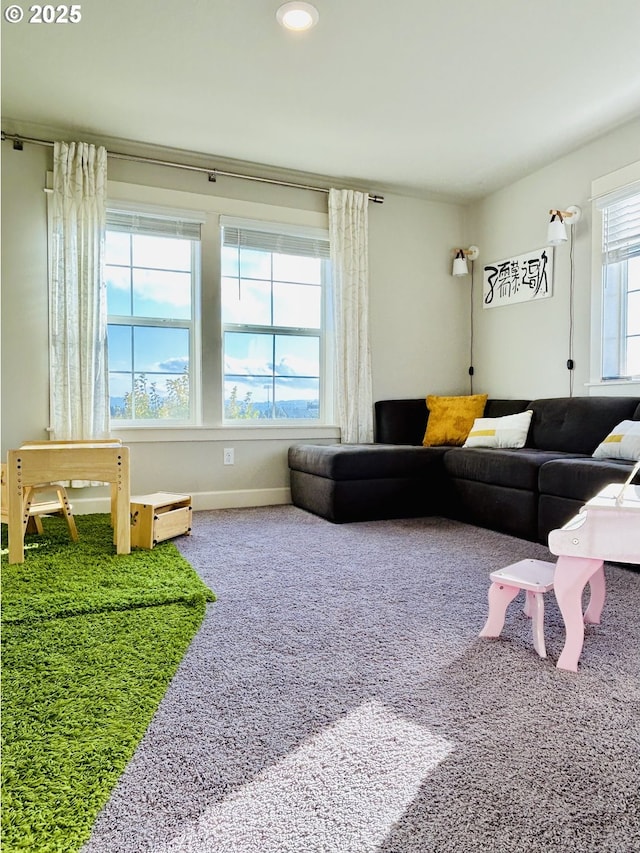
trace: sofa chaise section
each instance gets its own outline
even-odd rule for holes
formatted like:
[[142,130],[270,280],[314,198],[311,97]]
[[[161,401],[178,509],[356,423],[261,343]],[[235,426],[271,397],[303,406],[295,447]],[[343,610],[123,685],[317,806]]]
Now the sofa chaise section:
[[432,514],[442,491],[443,474],[442,459],[446,449],[384,444],[360,445],[299,445],[289,448],[289,463],[292,500],[295,505],[335,522],[345,522],[421,516]]

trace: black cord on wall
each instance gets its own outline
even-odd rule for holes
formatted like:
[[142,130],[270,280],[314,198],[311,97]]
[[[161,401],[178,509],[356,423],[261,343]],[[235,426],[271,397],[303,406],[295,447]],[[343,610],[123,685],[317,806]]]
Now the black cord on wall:
[[574,389],[574,369],[575,365],[573,357],[574,343],[574,292],[575,288],[574,259],[574,228],[570,228],[570,275],[569,298],[569,323],[568,354],[567,367],[569,371],[569,396],[572,397]]
[[470,394],[473,395],[473,380],[474,372],[473,359],[474,337],[474,262],[472,259],[471,264],[471,280],[470,303],[470,365],[468,370],[470,379]]

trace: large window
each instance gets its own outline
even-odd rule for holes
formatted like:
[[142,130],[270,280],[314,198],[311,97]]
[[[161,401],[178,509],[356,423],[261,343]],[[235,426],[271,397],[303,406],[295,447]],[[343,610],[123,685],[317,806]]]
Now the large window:
[[126,210],[108,210],[105,255],[105,274],[107,295],[110,411],[112,422],[147,423],[151,421],[188,423],[195,419],[196,389],[193,369],[197,331],[195,323],[199,272],[200,222],[168,215]]
[[[330,275],[329,242],[325,215],[293,212],[299,223],[282,224],[268,218],[272,211],[265,206],[155,190],[143,192],[136,202],[136,187],[114,184],[110,190],[126,197],[108,203],[104,271],[107,308],[109,401],[113,429],[174,427],[321,426],[332,422],[330,330],[327,323]],[[186,208],[196,198],[202,205],[201,211]],[[227,216],[225,208],[233,210],[236,216]],[[256,221],[254,211],[265,218]]]
[[223,339],[223,384],[224,416],[227,421],[267,419],[271,420],[322,419],[325,331],[326,287],[329,275],[329,246],[327,234],[321,230],[243,221],[221,217],[221,311]]
[[602,355],[601,376],[603,380],[640,378],[640,190],[636,187],[635,191],[621,191],[605,197],[599,201],[598,206],[602,213],[603,232],[602,251]]

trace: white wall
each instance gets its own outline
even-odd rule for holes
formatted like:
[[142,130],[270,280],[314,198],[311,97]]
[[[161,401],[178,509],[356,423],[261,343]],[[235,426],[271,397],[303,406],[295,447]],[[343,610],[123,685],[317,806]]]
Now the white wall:
[[3,142],[2,147],[2,230],[1,260],[2,292],[2,458],[8,448],[16,447],[26,440],[48,438],[44,431],[49,419],[47,261],[47,226],[44,181],[50,155],[46,149],[30,146],[21,153],[12,151],[9,143]]
[[[483,264],[519,255],[545,246],[549,209],[576,204],[582,208],[583,218],[575,227],[574,242],[575,274],[574,309],[574,396],[605,392],[605,388],[588,388],[590,377],[592,211],[590,199],[592,180],[636,161],[640,156],[640,119],[621,127],[470,207],[465,227],[465,241],[480,246],[481,256],[477,262],[479,285]],[[479,390],[487,391],[494,397],[536,398],[568,395],[570,377],[566,366],[569,350],[569,285],[570,279],[569,242],[555,248],[554,294],[552,298],[483,310],[481,286],[477,286],[475,299],[476,381]],[[628,386],[626,392],[640,396],[640,388]],[[618,385],[614,393],[625,393]]]
[[[463,211],[459,206],[387,194],[384,205],[370,205],[371,332],[374,399],[421,396],[433,392],[465,393],[468,308],[465,292],[450,276],[450,249],[462,241]],[[26,440],[47,438],[48,414],[47,223],[44,189],[47,171],[52,169],[52,149],[26,143],[22,152],[14,151],[8,141],[2,144],[2,454]],[[286,450],[294,441],[331,442],[339,438],[336,429],[258,427],[228,430],[212,424],[200,430],[164,432],[161,442],[148,430],[125,435],[131,448],[132,492],[138,494],[160,490],[192,493],[196,508],[275,503],[289,500]],[[311,211],[326,211],[326,195],[227,179],[211,185],[204,175],[118,160],[109,160],[109,178],[114,181],[214,195]],[[73,496],[77,507],[88,510],[106,508],[104,488]],[[222,449],[235,446],[235,466],[222,465]],[[166,153],[148,149],[135,152],[168,160]],[[100,502],[82,503],[89,495]]]
[[373,385],[374,399],[417,397],[432,393],[460,394],[468,391],[468,367],[469,305],[467,288],[451,276],[451,248],[461,245],[461,208],[455,205],[387,195],[384,208],[370,210],[369,226],[371,267],[370,272],[371,293],[370,310]]

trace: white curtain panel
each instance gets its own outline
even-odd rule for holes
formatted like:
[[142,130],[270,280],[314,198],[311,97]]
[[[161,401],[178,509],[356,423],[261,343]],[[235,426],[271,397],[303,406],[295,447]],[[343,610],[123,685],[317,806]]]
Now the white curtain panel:
[[109,428],[106,321],[106,291],[103,279],[103,263],[107,174],[107,153],[105,148],[82,143],[55,143],[52,206],[52,233],[49,307],[50,330],[51,438],[55,440],[106,438]]
[[335,376],[337,417],[343,443],[369,443],[373,441],[373,411],[368,310],[368,194],[355,191],[331,189],[329,193],[329,230],[334,294],[333,313],[335,336]]

